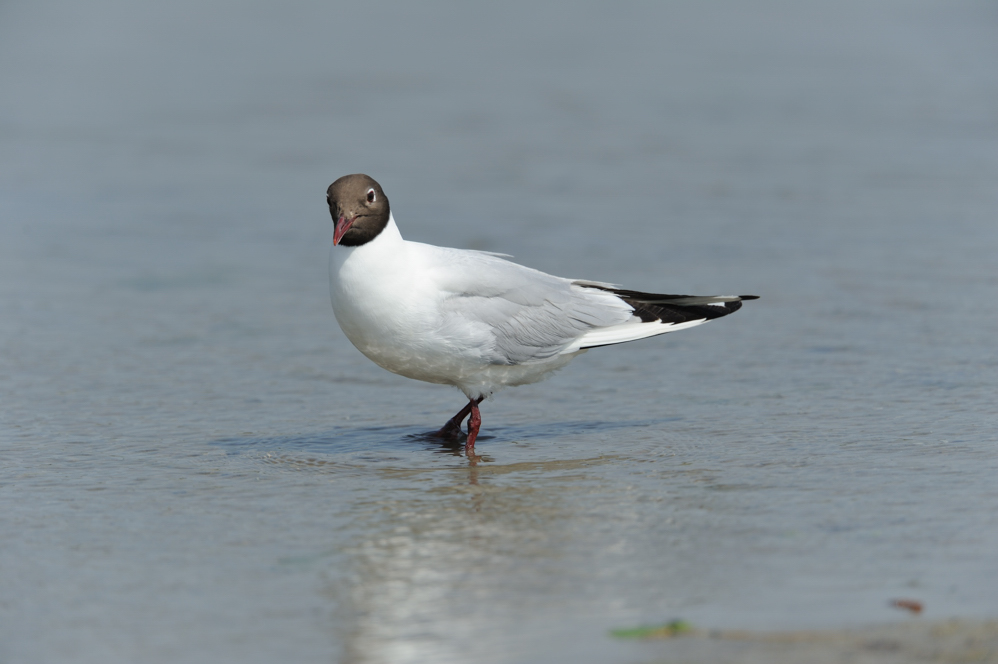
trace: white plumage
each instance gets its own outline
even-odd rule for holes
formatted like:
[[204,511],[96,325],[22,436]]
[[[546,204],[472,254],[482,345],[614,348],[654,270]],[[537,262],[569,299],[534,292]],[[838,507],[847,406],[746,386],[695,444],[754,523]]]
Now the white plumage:
[[336,319],[351,342],[366,356],[385,369],[410,378],[459,387],[470,399],[491,395],[503,387],[537,382],[589,347],[621,343],[703,324],[707,319],[678,323],[642,322],[632,307],[610,291],[592,288],[609,284],[556,277],[509,261],[494,254],[404,241],[393,218],[374,240],[357,247],[332,247],[330,262],[331,300]]

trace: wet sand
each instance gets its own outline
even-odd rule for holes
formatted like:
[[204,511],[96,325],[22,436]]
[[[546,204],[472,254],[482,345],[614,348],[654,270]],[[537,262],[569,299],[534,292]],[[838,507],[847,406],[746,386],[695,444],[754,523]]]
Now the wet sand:
[[647,641],[654,653],[641,661],[693,664],[725,664],[729,663],[750,664],[885,664],[998,662],[998,620],[983,621],[967,620],[925,621],[917,619],[901,623],[840,630],[810,630],[775,632],[728,630],[694,630],[682,636]]

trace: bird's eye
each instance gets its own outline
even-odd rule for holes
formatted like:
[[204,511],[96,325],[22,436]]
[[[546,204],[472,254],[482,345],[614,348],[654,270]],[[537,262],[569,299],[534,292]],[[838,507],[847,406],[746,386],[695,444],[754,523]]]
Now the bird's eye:
[[368,202],[369,203],[373,203],[376,199],[376,194],[375,190],[372,188],[367,191],[366,198]]

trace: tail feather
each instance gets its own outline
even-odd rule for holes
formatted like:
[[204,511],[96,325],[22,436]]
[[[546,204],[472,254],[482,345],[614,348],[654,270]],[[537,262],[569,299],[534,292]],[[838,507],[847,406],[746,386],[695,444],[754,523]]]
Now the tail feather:
[[580,339],[578,345],[580,349],[625,342],[691,327],[731,314],[741,308],[742,301],[758,299],[755,295],[727,296],[701,296],[656,294],[620,289],[600,284],[584,283],[585,287],[611,292],[632,307],[640,322],[633,322],[589,332]]
[[740,309],[742,301],[758,299],[755,295],[727,296],[698,296],[667,294],[656,294],[598,286],[588,286],[613,293],[635,309],[634,313],[641,318],[642,322],[650,322],[659,321],[663,323],[679,324],[696,320],[711,320],[725,316]]

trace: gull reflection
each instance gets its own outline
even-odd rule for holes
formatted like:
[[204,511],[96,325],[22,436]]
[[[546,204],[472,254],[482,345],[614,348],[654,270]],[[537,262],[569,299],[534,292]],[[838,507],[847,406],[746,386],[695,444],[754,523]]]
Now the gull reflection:
[[[465,662],[475,660],[489,640],[495,639],[495,649],[506,650],[510,644],[487,628],[511,608],[554,596],[565,575],[555,574],[572,542],[573,503],[563,498],[565,488],[590,481],[586,468],[612,461],[609,457],[500,464],[480,455],[462,469],[423,470],[415,482],[412,469],[380,469],[378,481],[384,482],[408,476],[408,488],[393,495],[382,495],[376,508],[365,512],[355,532],[365,533],[363,540],[350,550],[353,571],[347,583],[333,590],[339,602],[344,662]],[[534,571],[524,576],[524,568]]]

